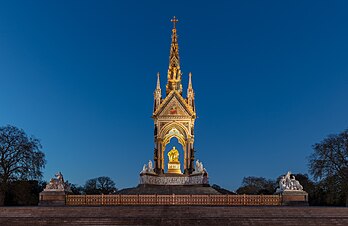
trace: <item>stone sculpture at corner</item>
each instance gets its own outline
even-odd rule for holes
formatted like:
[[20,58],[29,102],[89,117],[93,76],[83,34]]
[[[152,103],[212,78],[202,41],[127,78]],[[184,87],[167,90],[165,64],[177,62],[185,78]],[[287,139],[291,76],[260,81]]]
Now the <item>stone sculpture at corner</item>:
[[65,205],[65,195],[72,192],[70,186],[66,183],[65,182],[63,176],[61,172],[59,172],[55,174],[55,178],[52,178],[45,188],[39,195],[39,205],[51,205],[49,206]]
[[196,166],[194,172],[193,172],[194,174],[207,173],[206,169],[203,167],[203,163],[198,160],[196,160],[196,164],[195,164]]
[[44,190],[45,191],[62,191],[71,192],[71,189],[69,185],[64,182],[64,180],[63,176],[61,172],[57,172],[55,175],[56,178],[52,178],[48,184],[46,186]]
[[295,179],[295,176],[291,176],[291,172],[289,170],[279,181],[279,188],[277,188],[275,194],[281,194],[282,196],[282,204],[285,205],[308,205],[308,193],[303,190],[303,186],[299,183],[299,181]]
[[278,193],[282,192],[286,190],[299,191],[303,191],[303,187],[304,186],[300,185],[299,181],[295,179],[295,176],[292,176],[291,178],[291,172],[289,171],[284,177],[283,175],[279,182],[279,187],[276,192]]
[[143,166],[142,172],[141,170],[140,174],[145,174],[147,173],[154,174],[154,170],[152,161],[150,159],[147,166],[145,163]]

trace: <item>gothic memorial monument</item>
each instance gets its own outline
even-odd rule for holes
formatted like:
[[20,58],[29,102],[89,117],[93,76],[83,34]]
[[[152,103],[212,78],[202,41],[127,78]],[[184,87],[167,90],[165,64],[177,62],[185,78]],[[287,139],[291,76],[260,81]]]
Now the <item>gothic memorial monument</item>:
[[[165,97],[162,99],[162,92],[160,84],[160,73],[157,74],[157,85],[154,94],[154,107],[152,117],[154,121],[154,140],[155,144],[154,153],[154,165],[150,159],[149,165],[144,165],[143,169],[140,174],[140,184],[171,185],[185,185],[208,184],[208,175],[202,163],[195,159],[194,140],[194,125],[196,117],[194,93],[192,82],[192,74],[189,72],[187,94],[186,99],[183,95],[182,77],[183,73],[181,72],[176,24],[178,21],[175,17],[170,21],[173,22],[172,39],[170,49],[169,66],[167,74],[167,82],[166,86]],[[166,147],[170,142],[172,138],[177,138],[178,142],[182,145],[183,153],[182,158],[184,162],[180,162],[181,153],[174,147],[169,147],[172,149],[166,155],[165,151]],[[166,167],[165,160],[169,161]]]

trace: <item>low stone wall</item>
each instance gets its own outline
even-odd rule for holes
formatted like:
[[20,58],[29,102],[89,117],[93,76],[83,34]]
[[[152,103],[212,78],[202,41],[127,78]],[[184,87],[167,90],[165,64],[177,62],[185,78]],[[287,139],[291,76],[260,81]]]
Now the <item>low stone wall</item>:
[[246,206],[251,205],[258,206],[267,205],[265,206],[280,205],[308,205],[308,194],[304,192],[293,192],[276,195],[226,195],[218,194],[220,195],[208,194],[173,194],[169,195],[163,194],[136,194],[94,195],[68,195],[64,192],[60,191],[42,191],[40,195],[39,205],[44,206],[62,206],[66,205],[75,206],[94,206],[141,205],[194,205],[217,206],[238,206],[242,205]]
[[174,194],[170,195],[66,195],[66,205],[75,206],[100,206],[107,205],[105,206],[118,205],[195,205],[218,206],[227,205],[225,206],[255,205],[259,206],[264,205],[268,206],[277,205],[281,205],[282,197],[279,195],[177,195]]

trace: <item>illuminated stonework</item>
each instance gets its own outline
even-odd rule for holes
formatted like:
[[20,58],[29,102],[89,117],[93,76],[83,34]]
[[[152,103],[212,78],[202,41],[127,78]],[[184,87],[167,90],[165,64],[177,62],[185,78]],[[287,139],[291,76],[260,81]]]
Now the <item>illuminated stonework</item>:
[[197,175],[185,176],[169,176],[145,175],[141,175],[140,180],[140,184],[164,185],[196,185],[209,184],[207,175],[201,174]]
[[[154,139],[155,143],[154,158],[154,171],[158,174],[163,174],[165,171],[165,156],[164,152],[167,145],[173,137],[177,138],[180,144],[182,145],[184,153],[184,158],[183,168],[186,175],[192,174],[195,170],[194,165],[194,126],[196,115],[194,101],[194,92],[192,86],[191,72],[188,77],[189,80],[187,92],[187,96],[185,99],[182,95],[182,82],[181,84],[182,73],[180,67],[180,63],[178,41],[176,26],[178,20],[174,17],[172,21],[174,25],[172,31],[172,40],[170,50],[169,65],[167,74],[166,97],[162,99],[160,83],[160,73],[157,74],[157,85],[154,94],[154,109],[152,117],[154,120]],[[168,164],[168,173],[176,172],[179,173],[180,167],[180,161],[179,164]]]

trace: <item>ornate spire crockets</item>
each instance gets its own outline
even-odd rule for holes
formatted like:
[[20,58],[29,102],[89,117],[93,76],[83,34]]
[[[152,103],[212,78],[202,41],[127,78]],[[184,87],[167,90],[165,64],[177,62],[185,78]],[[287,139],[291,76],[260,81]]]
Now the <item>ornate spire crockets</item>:
[[172,36],[172,40],[170,50],[169,64],[168,73],[168,81],[166,87],[166,94],[170,93],[173,89],[177,91],[182,95],[182,88],[181,79],[182,73],[180,69],[179,49],[178,45],[176,28],[176,24],[178,21],[175,16],[174,16],[171,22],[173,22]]

